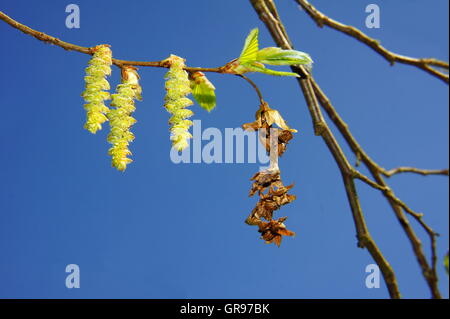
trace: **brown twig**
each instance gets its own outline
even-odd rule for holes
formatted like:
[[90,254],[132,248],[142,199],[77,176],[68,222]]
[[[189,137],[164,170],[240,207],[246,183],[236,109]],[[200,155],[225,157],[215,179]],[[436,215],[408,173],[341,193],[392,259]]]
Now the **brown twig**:
[[401,167],[393,169],[392,169],[388,171],[384,170],[383,173],[386,177],[390,177],[396,174],[409,172],[410,173],[414,173],[419,174],[424,176],[429,175],[444,175],[448,176],[449,175],[449,171],[448,169],[434,170],[420,169],[412,167]]
[[368,46],[387,60],[392,65],[397,62],[400,63],[414,66],[421,69],[438,78],[448,84],[449,82],[449,75],[437,70],[432,67],[439,67],[448,70],[450,65],[446,62],[432,58],[414,58],[397,54],[386,49],[376,40],[370,37],[355,27],[343,24],[337,21],[332,19],[316,9],[315,7],[306,0],[295,0],[317,24],[320,28],[325,25],[331,28],[339,31],[349,36],[354,38]]
[[[4,13],[0,11],[0,20],[4,21],[11,26],[41,41],[55,45],[69,51],[75,51],[86,54],[93,55],[93,48],[80,46],[63,41],[57,38],[31,28],[16,21]],[[168,68],[171,66],[164,61],[134,61],[122,60],[113,58],[112,60],[113,64],[120,68],[124,66],[158,67],[163,68]],[[227,73],[225,65],[221,67],[212,68],[194,67],[185,67],[184,69],[189,72],[212,72],[226,74],[233,74],[231,73]],[[261,103],[263,102],[262,95],[259,89],[254,82],[247,77],[243,75],[236,74],[250,83],[257,93]]]
[[[79,46],[74,44],[63,41],[55,37],[51,36],[39,31],[33,29],[27,26],[16,21],[4,13],[0,11],[0,20],[2,20],[11,26],[21,31],[26,34],[30,35],[39,40],[48,43],[58,46],[66,50],[71,51],[75,51],[86,54],[92,55],[93,53],[92,48],[88,47]],[[121,67],[127,65],[146,67],[155,67],[166,68],[171,67],[162,61],[131,61],[116,59],[112,59],[114,65]],[[192,67],[186,67],[185,70],[192,72],[200,71],[201,72],[208,72],[223,73],[223,67],[212,68]]]
[[261,92],[257,85],[250,79],[246,76],[242,74],[235,74],[238,76],[244,79],[253,87],[257,94],[260,101],[260,104],[264,104],[264,100]]
[[[392,268],[382,253],[371,236],[367,227],[357,192],[354,180],[354,171],[326,122],[323,116],[315,93],[313,89],[312,78],[304,68],[300,66],[291,68],[301,76],[298,80],[304,95],[313,122],[313,126],[317,135],[321,136],[334,158],[341,172],[356,229],[358,242],[358,246],[362,248],[366,248],[379,266],[391,297],[394,298],[400,298],[400,294],[395,274]],[[257,0],[250,0],[259,17],[265,24],[278,46],[284,49],[293,49],[292,45],[289,40],[284,27],[280,20],[273,1]]]
[[435,233],[422,221],[422,214],[416,213],[400,200],[395,195],[388,187],[381,175],[386,175],[386,170],[379,165],[369,157],[360,144],[356,140],[350,131],[347,124],[343,120],[337,112],[327,97],[315,81],[313,81],[314,90],[322,106],[338,129],[351,149],[369,169],[376,182],[377,188],[382,190],[393,210],[399,222],[411,243],[425,278],[432,292],[433,297],[440,298],[440,294],[437,285],[437,275],[435,261],[432,262],[433,270],[429,265],[424,254],[421,243],[417,236],[411,227],[402,210],[414,217],[425,230],[429,236],[432,243],[432,256],[436,256]]
[[[422,220],[423,214],[415,212],[396,196],[384,181],[381,175],[386,175],[387,171],[370,158],[358,143],[351,133],[347,125],[338,114],[327,97],[320,88],[314,79],[301,67],[293,67],[293,70],[303,77],[299,81],[312,118],[316,134],[321,135],[335,159],[341,171],[355,222],[359,239],[362,231],[367,231],[354,184],[354,178],[359,179],[376,189],[381,190],[393,209],[397,218],[411,243],[417,259],[434,298],[440,298],[440,293],[437,286],[436,257],[436,233]],[[277,12],[273,0],[250,0],[260,19],[264,22],[278,46],[288,50],[293,48]],[[341,133],[358,159],[368,167],[375,180],[375,182],[360,173],[349,164],[326,123],[321,115],[320,110],[315,101],[318,101]],[[368,242],[364,245],[380,267],[392,298],[399,298],[398,286],[392,269],[384,258],[380,259],[378,254],[381,254],[369,234]],[[427,261],[420,242],[403,211],[415,218],[428,234],[430,238],[432,254],[431,268]],[[439,64],[440,62],[432,61],[431,64]],[[341,165],[343,161],[349,165]]]

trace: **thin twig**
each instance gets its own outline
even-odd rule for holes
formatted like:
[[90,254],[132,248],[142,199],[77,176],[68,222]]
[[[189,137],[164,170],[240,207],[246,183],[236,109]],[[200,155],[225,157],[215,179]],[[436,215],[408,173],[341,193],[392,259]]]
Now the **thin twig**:
[[[14,28],[18,29],[24,33],[32,36],[41,41],[55,45],[69,51],[75,51],[86,54],[93,55],[93,48],[81,46],[66,42],[54,37],[33,29],[25,25],[18,22],[7,15],[0,10],[0,20],[2,20]],[[154,67],[167,68],[170,66],[162,61],[130,61],[117,59],[113,58],[112,60],[113,64],[119,67],[126,65],[138,66],[145,67]],[[191,67],[185,67],[185,70],[192,72],[200,71],[203,72],[207,72],[224,73],[222,67],[213,68]]]
[[[387,191],[388,187],[380,175],[385,175],[386,170],[379,165],[373,160],[370,157],[356,140],[350,131],[347,124],[343,120],[337,112],[326,95],[315,81],[312,81],[314,89],[322,106],[338,129],[351,149],[369,169],[376,180],[377,188],[384,191],[384,194],[391,206],[400,224],[404,230],[413,247],[415,253],[423,273],[432,293],[433,297],[440,298],[440,294],[437,285],[437,274],[434,276],[430,268],[423,251],[421,243],[404,215],[402,210],[414,217],[427,232],[432,243],[435,243],[435,237],[427,230],[428,226],[422,221],[422,214],[416,213],[403,202],[395,196],[392,190]],[[432,255],[436,256],[436,245],[432,244]]]
[[398,168],[392,169],[388,171],[383,171],[383,175],[387,176],[385,177],[390,177],[396,174],[409,172],[410,173],[414,173],[419,174],[424,176],[429,175],[444,175],[448,176],[449,175],[449,171],[448,169],[434,170],[420,169],[412,167],[400,167]]
[[[430,289],[433,298],[440,299],[441,296],[438,285],[438,277],[437,275],[435,258],[436,254],[436,246],[435,241],[436,233],[427,225],[422,220],[422,214],[415,213],[405,204],[392,198],[393,194],[390,196],[385,196],[393,210],[401,226],[405,232],[410,242],[417,260],[422,270],[422,274]],[[425,230],[430,238],[432,259],[431,267],[427,260],[420,240],[413,229],[404,213],[404,211],[413,216]],[[371,173],[379,185],[387,187],[387,185],[382,177],[380,172],[374,167],[367,166]]]
[[439,71],[431,66],[442,68],[448,70],[450,65],[446,62],[432,58],[413,58],[397,54],[386,49],[376,40],[370,37],[355,27],[343,24],[337,21],[332,19],[316,9],[315,7],[306,0],[295,0],[317,24],[320,28],[325,25],[341,32],[360,41],[368,46],[378,53],[393,65],[395,62],[414,66],[421,69],[438,78],[448,84],[449,82],[449,75]]
[[[398,289],[398,285],[394,271],[380,250],[371,236],[368,230],[357,192],[354,180],[354,171],[326,122],[322,114],[312,83],[312,79],[308,72],[301,66],[291,68],[301,76],[298,80],[304,95],[313,123],[314,128],[317,135],[321,136],[334,158],[341,172],[356,229],[358,242],[358,246],[367,249],[375,261],[379,266],[388,289],[389,293],[392,298],[400,298],[400,293]],[[259,17],[265,24],[278,46],[284,49],[293,49],[292,45],[276,10],[275,4],[270,0],[250,0]]]
[[263,104],[264,102],[264,100],[262,94],[260,90],[257,86],[251,79],[246,76],[242,74],[235,74],[238,76],[244,79],[253,87],[257,94],[260,101],[260,104]]
[[[300,83],[313,119],[314,127],[316,128],[315,114],[317,110],[309,105],[312,96],[316,96],[321,105],[342,134],[354,153],[369,169],[376,181],[373,181],[367,177],[357,172],[354,168],[350,167],[350,174],[344,170],[339,161],[340,157],[336,149],[329,145],[333,145],[324,134],[321,134],[338,164],[342,174],[347,177],[344,181],[352,210],[354,212],[355,208],[353,203],[355,199],[348,195],[357,196],[356,192],[348,191],[349,188],[348,177],[360,179],[374,188],[381,190],[393,209],[395,214],[412,245],[415,254],[434,298],[440,298],[440,293],[437,284],[438,279],[436,269],[436,233],[427,225],[422,220],[423,214],[415,212],[396,196],[380,176],[387,171],[371,159],[358,143],[351,133],[347,125],[342,119],[336,111],[329,100],[320,88],[311,75],[305,72],[301,66],[293,70],[302,76]],[[273,0],[250,0],[257,13],[261,20],[265,23],[278,46],[287,49],[291,49],[292,45],[287,36],[285,29],[278,16]],[[417,220],[421,226],[425,229],[431,239],[432,258],[431,268],[427,261],[421,245],[420,241],[410,225],[408,220],[403,212],[403,210]],[[398,293],[398,288],[394,279],[394,284],[388,281],[389,277],[383,272],[391,297],[398,298],[400,294],[393,294],[391,290],[395,289]],[[322,131],[326,133],[330,131],[326,122],[320,121]],[[308,92],[308,86],[304,85],[305,77],[313,88],[313,92]],[[374,256],[370,249],[368,247],[369,252]],[[378,264],[381,270],[382,265]],[[312,108],[315,112],[311,112]]]
[[[26,25],[22,24],[8,16],[4,13],[0,11],[0,20],[3,20],[11,26],[27,34],[32,36],[41,41],[53,44],[69,51],[75,51],[86,54],[92,55],[94,51],[92,49],[94,48],[80,46],[63,41],[57,38],[36,30],[32,29]],[[126,65],[146,67],[152,67],[167,68],[171,65],[163,61],[134,61],[122,60],[113,58],[112,60],[113,64],[120,68]],[[226,64],[225,66],[213,68],[193,67],[185,67],[184,69],[189,72],[212,72],[226,74],[234,74],[226,72]],[[244,75],[235,74],[249,82],[257,93],[262,104],[263,100],[261,92],[254,82]]]

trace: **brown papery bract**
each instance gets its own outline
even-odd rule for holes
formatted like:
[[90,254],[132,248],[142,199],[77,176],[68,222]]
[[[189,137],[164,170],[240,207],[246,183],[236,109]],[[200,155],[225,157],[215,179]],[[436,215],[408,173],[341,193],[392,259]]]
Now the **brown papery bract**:
[[[280,176],[280,172],[279,168],[271,163],[271,167],[267,170],[256,173],[251,179],[253,183],[250,191],[249,196],[254,196],[257,192],[260,198],[255,207],[247,218],[246,223],[250,225],[254,225],[258,226],[258,230],[262,235],[262,239],[269,243],[274,243],[280,247],[282,236],[292,236],[296,233],[287,230],[283,223],[286,217],[275,220],[273,218],[274,211],[278,210],[282,206],[290,203],[296,199],[295,195],[287,194],[294,185],[284,186]],[[242,126],[244,130],[255,131],[261,129],[259,136],[261,143],[265,146],[267,153],[270,154],[272,134],[276,134],[274,145],[278,144],[277,155],[281,156],[286,150],[288,142],[293,138],[293,130],[288,127],[278,111],[272,110],[265,101],[256,113],[254,122],[245,124]],[[272,127],[273,124],[277,124],[282,129]]]

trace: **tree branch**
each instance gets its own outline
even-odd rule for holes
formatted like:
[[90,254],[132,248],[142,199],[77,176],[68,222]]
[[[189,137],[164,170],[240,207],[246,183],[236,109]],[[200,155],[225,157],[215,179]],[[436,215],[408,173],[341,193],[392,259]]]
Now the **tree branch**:
[[400,224],[404,230],[412,246],[422,270],[422,272],[429,286],[434,298],[440,298],[440,294],[437,285],[438,278],[435,268],[435,264],[434,257],[432,257],[432,263],[434,266],[434,270],[430,268],[423,251],[421,243],[403,212],[403,210],[414,217],[425,230],[429,236],[432,243],[432,256],[436,256],[435,234],[430,227],[425,224],[422,219],[422,214],[417,213],[410,209],[406,204],[396,197],[392,190],[388,186],[380,175],[386,175],[386,170],[371,159],[354,137],[350,131],[347,124],[342,119],[333,106],[328,98],[314,80],[313,83],[314,90],[322,106],[338,129],[354,153],[368,168],[375,179],[377,184],[376,188],[382,190],[385,196],[392,208]]
[[[400,298],[400,293],[398,289],[398,284],[393,269],[385,258],[369,233],[362,210],[354,181],[354,171],[326,122],[323,116],[312,85],[313,81],[308,72],[301,66],[291,68],[302,77],[298,80],[304,95],[313,123],[316,135],[320,135],[326,144],[334,158],[341,172],[356,229],[358,242],[358,246],[362,248],[366,248],[380,268],[387,286],[389,293],[392,298]],[[257,0],[250,0],[259,17],[266,25],[278,46],[284,49],[293,49],[284,27],[280,20],[273,1]]]
[[448,176],[449,175],[449,171],[448,169],[436,170],[432,170],[420,169],[412,167],[400,167],[398,168],[392,169],[388,171],[384,170],[383,173],[386,177],[390,177],[396,174],[408,172],[410,173],[414,173],[419,174],[424,176],[429,175],[444,175]]
[[[0,20],[2,20],[11,26],[41,41],[55,45],[69,51],[75,51],[86,54],[93,55],[93,48],[80,46],[63,41],[57,38],[31,28],[16,21],[1,11],[0,12]],[[117,59],[113,58],[112,60],[113,64],[120,68],[127,65],[146,67],[154,67],[167,68],[171,66],[164,61],[130,61]],[[226,72],[226,65],[221,67],[214,68],[192,67],[185,67],[184,69],[189,72],[212,72],[226,74],[233,74]],[[252,85],[258,95],[261,103],[263,101],[261,92],[254,82],[247,77],[246,76],[237,74],[238,75]]]
[[324,25],[341,32],[367,45],[387,60],[392,65],[396,62],[404,64],[411,65],[423,70],[436,77],[448,84],[449,82],[449,77],[448,75],[433,68],[432,66],[442,68],[448,70],[450,65],[446,62],[432,58],[413,58],[397,54],[386,49],[376,40],[370,37],[355,27],[343,24],[337,21],[332,19],[316,9],[315,7],[306,0],[295,0],[317,24],[319,27],[323,27]]
[[[358,236],[360,239],[361,229],[367,229],[361,223],[360,218],[363,218],[353,181],[356,178],[379,190],[381,190],[393,209],[396,216],[411,243],[413,250],[434,298],[441,298],[437,284],[438,279],[436,269],[436,233],[422,220],[423,214],[415,212],[396,196],[380,176],[387,171],[371,159],[358,143],[351,133],[347,125],[338,114],[327,97],[310,74],[302,67],[293,67],[293,70],[303,77],[299,81],[311,114],[316,134],[321,135],[335,159],[343,176],[348,198],[354,218]],[[278,46],[288,50],[293,48],[277,12],[273,0],[250,0],[259,17],[266,25]],[[323,117],[319,118],[317,114],[321,114],[318,106],[313,103],[317,100],[343,136],[347,143],[355,154],[368,168],[375,180],[373,181],[360,173],[351,166],[342,165],[342,161],[346,159],[336,141]],[[392,298],[399,298],[398,286],[392,269],[384,258],[380,261],[377,254],[379,250],[371,239],[369,244],[364,245],[380,267]],[[427,261],[420,241],[410,225],[408,220],[403,210],[417,220],[430,237],[432,255],[431,268]],[[383,268],[388,270],[383,273]]]
[[[51,36],[39,31],[32,29],[29,27],[16,21],[1,11],[0,12],[0,20],[2,20],[11,26],[21,31],[26,34],[30,35],[39,40],[48,43],[58,46],[66,50],[71,51],[75,51],[86,54],[93,55],[93,48],[80,46],[74,44],[63,41],[55,37]],[[131,61],[116,59],[112,59],[113,64],[119,67],[126,65],[138,66],[147,67],[155,67],[166,68],[171,67],[163,61],[158,61],[152,62],[148,61]],[[185,70],[187,71],[194,72],[199,71],[203,72],[207,72],[224,73],[222,67],[214,68],[186,67]]]
[[262,94],[260,90],[257,86],[251,79],[246,76],[242,74],[235,74],[238,76],[244,79],[253,87],[257,94],[260,101],[260,104],[263,104],[264,102],[264,100]]

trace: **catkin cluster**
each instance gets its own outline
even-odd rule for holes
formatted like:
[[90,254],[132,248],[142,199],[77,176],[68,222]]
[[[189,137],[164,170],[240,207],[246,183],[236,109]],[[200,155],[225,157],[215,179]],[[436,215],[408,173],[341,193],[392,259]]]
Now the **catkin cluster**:
[[115,107],[108,112],[107,117],[109,119],[111,130],[108,136],[108,142],[113,145],[109,150],[109,155],[112,156],[112,166],[121,171],[125,170],[128,164],[133,161],[127,156],[132,154],[128,147],[130,142],[134,140],[135,136],[130,130],[131,126],[135,124],[136,120],[131,115],[135,110],[134,99],[141,100],[141,92],[142,90],[139,84],[139,77],[135,68],[124,66],[122,69],[122,83],[117,86],[116,93],[111,95],[112,102],[110,106]]
[[193,122],[187,119],[193,115],[193,112],[186,108],[194,103],[187,97],[191,92],[190,82],[188,74],[184,69],[185,66],[184,59],[174,55],[172,55],[164,61],[170,65],[169,70],[165,76],[166,80],[165,88],[167,92],[165,98],[165,102],[164,106],[168,112],[172,114],[172,116],[169,121],[170,127],[172,145],[176,150],[181,151],[190,145],[188,141],[193,136],[189,133],[189,129]]
[[82,96],[87,103],[84,106],[87,113],[87,119],[84,128],[94,134],[102,128],[102,124],[107,120],[106,114],[109,112],[109,108],[105,105],[104,101],[110,99],[110,94],[106,91],[111,88],[105,77],[111,74],[112,53],[108,45],[99,45],[94,48],[93,56],[89,62],[89,66],[86,68],[85,85],[85,90],[82,94]]

